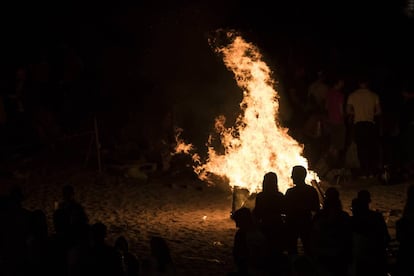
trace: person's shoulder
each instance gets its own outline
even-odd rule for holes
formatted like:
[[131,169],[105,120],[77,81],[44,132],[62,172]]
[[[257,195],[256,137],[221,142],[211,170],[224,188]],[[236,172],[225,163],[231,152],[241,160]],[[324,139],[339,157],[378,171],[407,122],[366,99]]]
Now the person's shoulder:
[[316,188],[312,185],[308,184],[306,185],[304,185],[304,189],[308,191],[317,192]]
[[295,190],[295,186],[291,187],[290,187],[286,189],[285,195],[289,194],[290,193]]
[[261,198],[265,195],[264,192],[260,191],[262,192],[257,193],[255,197],[256,199]]

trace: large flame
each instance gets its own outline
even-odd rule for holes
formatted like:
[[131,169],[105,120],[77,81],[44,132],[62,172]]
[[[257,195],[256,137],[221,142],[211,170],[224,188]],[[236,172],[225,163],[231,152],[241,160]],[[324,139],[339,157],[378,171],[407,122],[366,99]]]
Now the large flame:
[[[218,153],[212,146],[212,135],[208,142],[208,158],[202,163],[198,154],[191,154],[194,162],[193,167],[200,179],[207,181],[212,179],[208,176],[215,175],[227,178],[231,188],[238,187],[247,189],[251,193],[261,191],[264,174],[271,171],[276,172],[278,176],[279,190],[284,193],[292,184],[291,175],[292,166],[301,165],[308,169],[307,159],[302,156],[303,146],[287,134],[288,129],[281,126],[278,119],[279,105],[279,97],[274,87],[274,81],[271,77],[271,71],[264,61],[257,47],[247,42],[241,37],[230,32],[226,34],[231,43],[224,47],[217,47],[215,50],[222,55],[226,67],[233,72],[238,85],[243,91],[243,99],[240,106],[242,112],[237,119],[234,126],[229,128],[225,127],[225,118],[222,114],[216,118],[215,127],[219,134],[224,153]],[[176,153],[181,152],[189,154],[194,150],[191,144],[187,144],[181,139],[177,139]],[[315,172],[309,171],[306,179],[309,184],[313,180],[319,180]]]

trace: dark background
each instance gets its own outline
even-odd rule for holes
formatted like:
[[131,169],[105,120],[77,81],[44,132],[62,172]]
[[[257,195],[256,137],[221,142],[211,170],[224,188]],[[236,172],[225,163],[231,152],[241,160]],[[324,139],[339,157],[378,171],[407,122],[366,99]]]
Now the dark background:
[[[318,70],[341,72],[351,78],[360,73],[369,74],[374,88],[383,99],[385,109],[397,109],[400,91],[408,85],[413,74],[413,19],[404,13],[407,3],[400,1],[214,1],[147,1],[128,2],[60,1],[54,4],[38,2],[30,4],[3,5],[1,9],[1,93],[5,98],[15,90],[16,69],[23,67],[27,70],[29,84],[37,64],[48,64],[47,94],[28,88],[27,107],[38,102],[53,114],[61,135],[72,135],[93,128],[91,117],[97,115],[103,146],[109,148],[132,142],[139,148],[149,148],[152,140],[170,139],[168,114],[173,114],[173,122],[184,129],[183,136],[200,147],[205,143],[207,135],[211,131],[214,117],[222,113],[233,119],[237,114],[241,96],[230,72],[225,69],[220,57],[216,56],[208,44],[208,38],[217,28],[234,29],[258,46],[267,62],[281,82],[288,83],[294,69],[303,65],[310,81]],[[69,84],[70,89],[62,90],[62,83]],[[8,139],[3,145],[7,145],[16,139]],[[72,77],[65,81],[67,71]],[[30,121],[33,116],[27,113]]]

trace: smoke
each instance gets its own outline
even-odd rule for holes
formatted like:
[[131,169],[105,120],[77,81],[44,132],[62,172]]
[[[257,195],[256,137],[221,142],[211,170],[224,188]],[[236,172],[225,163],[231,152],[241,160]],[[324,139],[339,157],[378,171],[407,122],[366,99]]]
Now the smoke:
[[150,30],[148,36],[147,47],[141,57],[141,74],[143,78],[148,80],[156,86],[151,97],[162,106],[168,106],[173,112],[177,126],[184,129],[182,136],[185,140],[192,141],[197,148],[203,147],[208,136],[212,131],[215,117],[219,114],[223,114],[229,118],[236,118],[242,94],[234,81],[231,73],[225,68],[220,57],[218,57],[209,43],[209,39],[216,29],[224,24],[224,20],[221,14],[206,7],[199,3],[175,8],[174,10],[167,10],[155,17],[153,22],[149,22]]

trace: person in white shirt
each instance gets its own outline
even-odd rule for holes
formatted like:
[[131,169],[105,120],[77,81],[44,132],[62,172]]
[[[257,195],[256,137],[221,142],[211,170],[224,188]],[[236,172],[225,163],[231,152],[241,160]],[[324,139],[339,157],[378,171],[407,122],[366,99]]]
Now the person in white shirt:
[[381,109],[379,96],[369,89],[367,80],[361,80],[359,83],[359,88],[354,91],[348,96],[347,103],[347,114],[353,123],[354,133],[354,137],[357,148],[358,158],[360,163],[361,175],[364,178],[368,177],[373,178],[378,168],[379,152],[379,139],[378,116],[381,115]]

